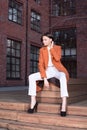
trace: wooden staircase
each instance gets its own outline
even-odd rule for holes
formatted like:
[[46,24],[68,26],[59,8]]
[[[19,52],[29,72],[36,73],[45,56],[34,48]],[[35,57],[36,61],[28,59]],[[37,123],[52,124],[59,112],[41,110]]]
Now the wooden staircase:
[[[87,128],[87,107],[85,106],[77,106],[72,104],[73,102],[77,102],[80,100],[87,99],[87,85],[85,80],[84,84],[82,81],[76,82],[74,79],[74,82],[70,81],[68,85],[69,92],[70,96],[68,99],[67,117],[61,117],[60,114],[60,104],[61,102],[59,88],[55,87],[56,86],[51,85],[50,89],[46,89],[46,88],[40,93],[38,93],[37,98],[38,102],[39,102],[38,106],[38,110],[37,113],[31,114],[27,113],[27,109],[29,108],[29,104],[26,102],[16,102],[9,101],[11,102],[5,101],[0,101],[0,127],[2,128],[6,128],[9,130],[86,130]],[[85,87],[85,89],[82,88]],[[23,95],[22,96],[23,98]]]

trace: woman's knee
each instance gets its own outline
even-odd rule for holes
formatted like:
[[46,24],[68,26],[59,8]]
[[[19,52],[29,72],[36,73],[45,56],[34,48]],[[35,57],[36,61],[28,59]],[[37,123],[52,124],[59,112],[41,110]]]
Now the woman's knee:
[[33,73],[32,75],[31,73],[28,77],[29,80],[34,79]]
[[60,75],[60,79],[66,79],[66,74],[63,72],[61,72]]

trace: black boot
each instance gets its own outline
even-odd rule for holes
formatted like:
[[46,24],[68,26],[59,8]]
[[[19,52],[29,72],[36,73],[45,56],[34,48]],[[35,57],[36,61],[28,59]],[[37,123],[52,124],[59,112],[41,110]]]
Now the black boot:
[[33,113],[38,111],[37,110],[38,103],[36,101],[36,103],[32,109],[30,107],[27,112],[29,113]]

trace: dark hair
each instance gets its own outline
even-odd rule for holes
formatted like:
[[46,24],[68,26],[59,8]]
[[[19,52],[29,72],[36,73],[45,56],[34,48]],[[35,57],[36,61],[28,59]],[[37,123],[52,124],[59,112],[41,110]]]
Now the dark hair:
[[47,36],[47,37],[52,39],[53,42],[54,40],[54,39],[53,35],[48,32],[44,33],[41,37],[41,43],[43,40],[43,36]]

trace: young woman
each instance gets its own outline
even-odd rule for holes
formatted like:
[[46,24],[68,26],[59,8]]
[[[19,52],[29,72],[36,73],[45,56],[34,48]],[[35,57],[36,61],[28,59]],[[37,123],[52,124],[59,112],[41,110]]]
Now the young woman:
[[36,101],[36,85],[37,87],[36,82],[38,80],[42,80],[44,81],[44,85],[45,87],[49,87],[49,84],[48,79],[54,77],[58,79],[59,79],[60,83],[60,92],[62,100],[62,103],[60,113],[61,116],[66,116],[67,99],[68,95],[67,84],[68,79],[69,81],[69,75],[65,67],[62,65],[61,60],[61,47],[54,44],[54,40],[53,36],[49,33],[46,33],[42,35],[41,40],[42,41],[44,46],[40,49],[39,60],[39,65],[38,63],[39,71],[39,72],[31,74],[30,76],[29,74],[29,88],[28,95],[32,96],[31,97],[31,106],[29,110],[28,108],[28,113],[32,113],[37,109],[38,103]]

